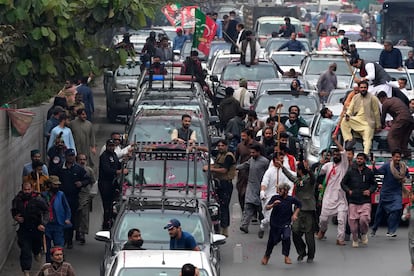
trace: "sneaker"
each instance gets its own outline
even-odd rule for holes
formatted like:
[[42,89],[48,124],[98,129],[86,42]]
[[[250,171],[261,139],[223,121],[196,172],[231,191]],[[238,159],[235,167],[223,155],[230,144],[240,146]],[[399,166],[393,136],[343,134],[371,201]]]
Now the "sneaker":
[[375,237],[376,233],[375,229],[374,231],[373,229],[370,234],[371,237]]
[[354,248],[358,248],[359,246],[359,242],[357,241],[352,241],[352,247]]
[[313,258],[307,258],[307,261],[305,262],[309,263],[313,263]]
[[388,233],[387,231],[386,236],[387,237],[397,237],[397,234],[395,233]]
[[247,234],[248,233],[248,229],[247,226],[240,226],[240,230],[243,232]]
[[304,258],[306,255],[307,254],[303,255],[299,255],[297,258],[297,261],[300,262],[302,262]]
[[264,230],[260,229],[258,233],[258,237],[259,239],[263,239],[264,235]]
[[361,237],[361,241],[363,245],[368,245],[368,235],[366,234],[362,234]]

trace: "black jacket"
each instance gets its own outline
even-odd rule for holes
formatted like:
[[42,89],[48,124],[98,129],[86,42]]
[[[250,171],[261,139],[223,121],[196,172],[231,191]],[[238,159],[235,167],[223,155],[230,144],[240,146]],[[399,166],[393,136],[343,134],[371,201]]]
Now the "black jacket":
[[61,182],[60,190],[64,192],[69,201],[72,196],[77,197],[81,189],[81,187],[77,187],[74,183],[78,181],[82,182],[82,187],[85,187],[90,183],[90,178],[87,174],[85,169],[75,162],[70,168],[68,168],[66,162],[58,169],[57,174]]
[[[376,191],[377,185],[374,174],[372,170],[365,166],[360,172],[357,165],[353,165],[347,172],[344,177],[341,183],[341,187],[347,193],[348,202],[353,204],[360,205],[371,202],[371,196],[367,196],[363,195],[363,191],[369,190],[371,194]],[[352,191],[352,195],[349,195],[349,191]]]
[[121,169],[121,164],[116,154],[116,153],[105,150],[101,155],[99,161],[99,180],[98,182],[112,183],[117,175],[116,171],[120,169]]
[[20,191],[12,201],[12,207],[11,211],[13,218],[19,214],[24,218],[24,222],[20,224],[20,227],[27,230],[32,230],[37,229],[37,225],[46,225],[48,221],[48,206],[39,193],[33,192],[29,198],[25,198],[24,192]]

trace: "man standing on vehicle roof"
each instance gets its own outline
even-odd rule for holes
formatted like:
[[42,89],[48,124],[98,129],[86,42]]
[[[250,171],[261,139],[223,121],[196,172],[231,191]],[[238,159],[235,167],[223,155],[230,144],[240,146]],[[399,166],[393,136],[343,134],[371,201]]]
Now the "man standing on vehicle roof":
[[254,38],[252,31],[248,30],[244,33],[246,34],[246,39],[241,42],[240,51],[240,63],[247,66],[248,67],[252,65],[257,64],[259,59],[260,45],[258,41]]
[[337,64],[332,62],[329,66],[328,70],[321,74],[318,80],[317,85],[318,92],[320,101],[321,104],[325,104],[331,91],[337,88],[337,77],[335,73],[337,69]]
[[283,49],[287,48],[288,51],[298,51],[298,52],[302,51],[306,51],[305,47],[304,46],[301,41],[296,40],[297,34],[294,32],[292,32],[290,36],[290,40],[281,45],[277,50],[277,51],[281,51]]
[[379,59],[379,64],[384,68],[390,68],[395,69],[402,70],[402,56],[401,52],[398,48],[394,48],[393,45],[392,41],[388,40],[384,40],[384,48],[381,52]]
[[409,108],[398,98],[394,97],[388,98],[385,92],[381,90],[377,96],[382,105],[381,123],[384,128],[385,126],[385,121],[387,113],[391,115],[393,118],[392,124],[387,136],[387,141],[391,152],[397,149],[401,150],[405,159],[411,159],[411,152],[408,148],[408,144],[411,133],[414,128],[414,120],[410,113]]
[[[228,236],[228,228],[230,224],[230,215],[229,206],[232,194],[233,188],[232,180],[235,176],[236,170],[236,160],[233,154],[228,151],[228,145],[226,140],[223,139],[218,141],[217,145],[218,151],[218,155],[213,166],[210,167],[210,170],[213,175],[213,177],[219,180],[218,186],[216,188],[218,199],[220,206],[219,214],[220,218],[220,222],[221,234]],[[206,164],[203,168],[204,171],[208,171],[208,167]]]
[[176,219],[171,219],[165,227],[164,225],[164,229],[168,229],[169,237],[170,235],[170,250],[187,250],[200,251],[200,249],[196,242],[194,237],[189,233],[182,230],[180,221]]
[[295,26],[291,24],[291,21],[289,17],[285,17],[284,19],[285,23],[284,25],[281,25],[278,34],[279,32],[280,37],[287,38],[291,37],[291,34],[295,32]]
[[402,207],[403,209],[402,196],[403,192],[407,192],[404,184],[406,178],[410,177],[407,165],[401,161],[401,150],[394,150],[392,153],[392,159],[377,169],[375,160],[372,160],[372,167],[375,175],[376,174],[384,175],[382,186],[380,192],[380,197],[375,216],[374,224],[372,228],[371,236],[374,237],[385,213],[387,217],[388,230],[386,236],[389,237],[395,237],[397,236],[396,232],[398,228],[400,220]]
[[177,128],[172,131],[171,138],[172,141],[178,143],[182,144],[187,143],[193,143],[197,141],[196,134],[196,132],[190,128],[191,124],[191,116],[187,114],[183,114],[185,115],[182,115],[182,127],[177,129]]

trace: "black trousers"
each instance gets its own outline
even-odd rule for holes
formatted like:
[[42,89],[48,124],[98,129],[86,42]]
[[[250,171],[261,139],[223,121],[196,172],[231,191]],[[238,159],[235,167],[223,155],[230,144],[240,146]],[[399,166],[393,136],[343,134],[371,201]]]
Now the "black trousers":
[[274,246],[276,246],[281,240],[282,242],[282,254],[285,256],[289,256],[291,243],[290,237],[291,235],[291,229],[289,225],[286,226],[282,228],[277,227],[271,227],[269,233],[269,235],[265,256],[270,257],[272,253]]
[[20,264],[22,271],[27,270],[31,270],[32,264],[32,254],[38,255],[41,251],[42,237],[42,233],[36,229],[28,229],[20,228],[17,232],[18,244],[21,250],[20,255]]
[[104,212],[103,217],[102,230],[109,230],[112,225],[112,206],[113,202],[115,199],[115,186],[114,186],[112,181],[103,181],[98,183],[98,186],[103,206],[103,210]]

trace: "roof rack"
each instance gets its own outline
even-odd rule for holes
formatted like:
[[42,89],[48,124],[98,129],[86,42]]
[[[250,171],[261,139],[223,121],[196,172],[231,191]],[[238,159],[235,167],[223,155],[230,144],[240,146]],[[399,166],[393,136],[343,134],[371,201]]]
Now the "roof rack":
[[197,212],[200,203],[197,198],[173,197],[164,197],[162,198],[158,197],[144,196],[146,197],[140,196],[129,196],[126,202],[126,210],[135,210],[156,209],[160,209],[164,210],[167,209],[172,210],[177,209],[175,210],[180,210],[184,209],[192,213]]
[[[130,197],[147,198],[151,197],[161,199],[167,198],[167,191],[175,191],[168,194],[168,198],[172,197],[187,200],[206,199],[208,203],[210,200],[210,173],[208,176],[207,185],[203,186],[197,185],[197,173],[198,163],[205,161],[209,165],[209,154],[197,150],[189,151],[186,145],[180,144],[173,142],[135,142],[132,159],[129,160],[128,164],[132,164],[132,179],[132,183],[128,184],[125,180],[125,176],[121,175],[122,191],[122,195],[119,200],[129,200]],[[144,168],[140,168],[137,175],[137,162],[162,161],[163,165],[161,168],[162,176],[162,183],[146,183]],[[172,160],[186,162],[186,179],[185,183],[167,184],[168,172],[167,161]],[[190,166],[193,166],[193,183],[190,183]],[[203,145],[202,143],[193,143],[198,146]]]

